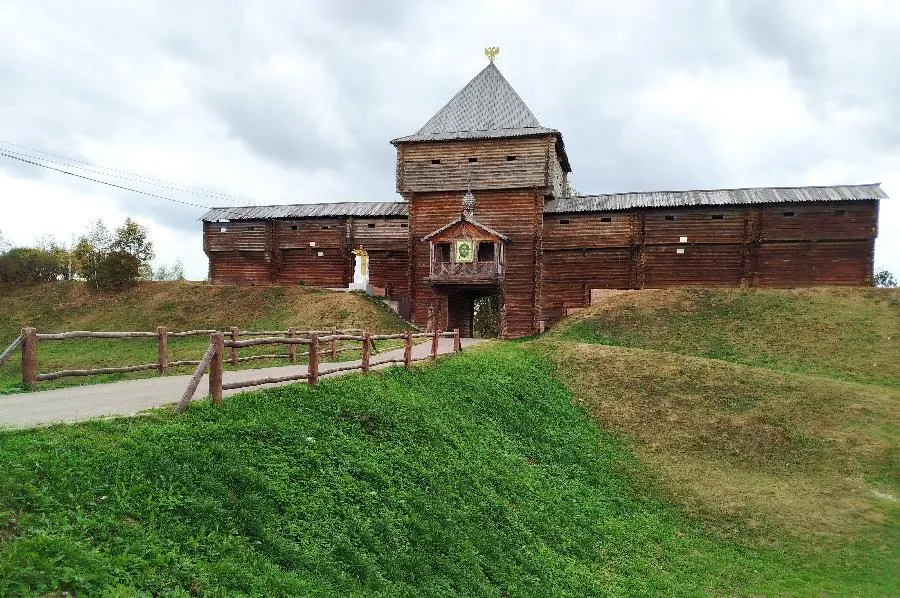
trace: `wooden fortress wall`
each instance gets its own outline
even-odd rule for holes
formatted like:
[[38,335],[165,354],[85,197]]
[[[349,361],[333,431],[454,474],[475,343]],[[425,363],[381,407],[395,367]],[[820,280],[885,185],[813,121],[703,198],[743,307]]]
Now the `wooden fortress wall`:
[[871,285],[878,205],[876,200],[806,204],[777,204],[754,206],[661,208],[602,213],[544,214],[542,269],[543,317],[549,324],[561,318],[567,308],[589,305],[591,288],[660,288],[682,286],[723,287],[750,286],[773,287],[798,287],[820,285]]
[[351,251],[360,244],[369,252],[370,283],[374,286],[385,288],[390,298],[408,296],[407,272],[408,268],[408,231],[406,218],[342,218],[321,218],[219,222],[204,222],[204,250],[209,258],[209,278],[212,283],[253,284],[286,283],[303,283],[311,286],[332,287],[347,287],[353,278],[354,256]]

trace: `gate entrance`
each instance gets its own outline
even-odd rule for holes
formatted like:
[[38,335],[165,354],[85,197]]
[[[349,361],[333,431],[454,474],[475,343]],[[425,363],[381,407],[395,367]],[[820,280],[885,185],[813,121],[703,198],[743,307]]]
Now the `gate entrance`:
[[467,290],[447,293],[447,312],[448,330],[459,329],[461,337],[472,338],[470,337],[491,338],[499,336],[501,321],[501,296],[494,290],[490,291],[482,290]]

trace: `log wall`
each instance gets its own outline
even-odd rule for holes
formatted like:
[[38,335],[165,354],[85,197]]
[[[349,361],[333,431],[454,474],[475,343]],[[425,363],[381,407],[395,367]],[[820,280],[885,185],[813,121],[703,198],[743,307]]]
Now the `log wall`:
[[793,287],[820,285],[871,285],[878,205],[876,201],[811,203],[751,206],[662,208],[603,213],[544,214],[542,317],[549,324],[559,319],[568,308],[589,305],[591,288],[658,288],[687,286],[720,287],[748,286]]
[[556,137],[552,135],[502,139],[407,143],[398,146],[397,191],[403,194],[412,193],[446,191],[464,191],[470,186],[473,191],[488,189],[507,189],[549,186],[551,176],[559,178],[552,166],[553,161],[558,163],[555,149]]

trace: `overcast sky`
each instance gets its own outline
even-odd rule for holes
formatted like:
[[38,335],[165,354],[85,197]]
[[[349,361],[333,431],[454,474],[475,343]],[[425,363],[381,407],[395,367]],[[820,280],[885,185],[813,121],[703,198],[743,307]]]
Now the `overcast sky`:
[[[500,46],[497,65],[544,126],[562,130],[573,168],[572,181],[580,193],[727,187],[880,183],[893,199],[882,201],[875,263],[900,274],[900,1],[690,0],[567,2],[274,1],[0,0],[0,141],[0,150],[39,155],[16,144],[85,161],[69,171],[204,206],[400,199],[394,190],[395,153],[389,139],[413,133],[485,65],[484,46]],[[160,263],[182,259],[190,279],[207,276],[199,220],[203,209],[124,191],[0,157],[0,231],[13,243],[26,244],[48,233],[65,243],[99,217],[113,227],[130,215],[150,228]],[[202,195],[153,185],[127,172],[161,180],[170,187],[204,190]],[[119,171],[96,176],[97,165]]]

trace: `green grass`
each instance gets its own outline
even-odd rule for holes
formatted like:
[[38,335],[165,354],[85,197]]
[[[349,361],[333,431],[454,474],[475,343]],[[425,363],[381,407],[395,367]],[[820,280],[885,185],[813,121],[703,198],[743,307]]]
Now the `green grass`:
[[[250,330],[364,328],[381,333],[401,331],[408,327],[380,302],[363,298],[354,293],[335,293],[312,288],[217,286],[186,282],[145,282],[122,293],[97,293],[77,281],[25,286],[0,286],[0,351],[13,340],[24,326],[33,326],[47,332],[73,330],[150,331],[163,324],[173,331],[193,329],[227,329],[232,326]],[[38,364],[40,372],[156,363],[156,339],[76,339],[64,341],[47,341],[39,343]],[[169,338],[170,360],[200,360],[208,345],[209,337]],[[37,384],[42,389],[153,376],[152,372],[69,378]],[[18,354],[0,368],[0,395],[27,390],[21,383],[20,359]],[[266,346],[241,350],[241,355],[286,354],[286,347]],[[286,359],[243,362],[237,367],[243,369],[287,364]],[[170,374],[190,374],[192,367],[173,368]],[[339,359],[355,358],[353,353],[345,353]]]
[[565,340],[628,347],[651,349],[723,360],[787,372],[801,373],[900,388],[900,289],[795,289],[791,290],[683,290],[649,291],[618,296],[585,311],[555,333]]
[[597,429],[557,379],[550,360],[517,344],[499,343],[413,370],[327,380],[315,388],[299,385],[229,397],[221,408],[196,402],[182,418],[160,411],[149,416],[0,434],[0,595],[58,592],[125,595],[528,596],[659,595],[890,595],[895,588],[892,575],[898,565],[897,527],[837,545],[800,542],[787,537],[769,545],[708,530],[701,520],[686,518],[677,507],[648,495],[637,481],[644,471],[629,447],[610,432]]

